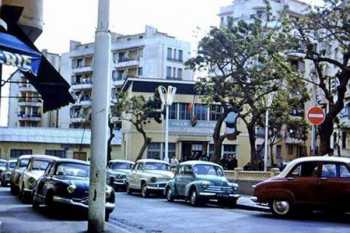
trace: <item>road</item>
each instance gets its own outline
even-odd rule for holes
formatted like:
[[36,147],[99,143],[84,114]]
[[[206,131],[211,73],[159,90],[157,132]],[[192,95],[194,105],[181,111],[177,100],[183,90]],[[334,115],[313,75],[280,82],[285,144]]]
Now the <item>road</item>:
[[[302,219],[277,219],[268,212],[223,208],[213,205],[195,208],[182,201],[178,201],[174,203],[169,203],[164,199],[156,197],[145,199],[137,195],[131,196],[124,193],[117,193],[117,209],[112,213],[109,225],[114,225],[119,229],[123,228],[133,233],[222,233],[230,232],[241,233],[269,233],[273,232],[280,233],[308,233],[312,232],[323,233],[346,233],[350,232],[350,216],[343,216],[336,218],[328,218],[321,214],[307,216]],[[0,219],[3,223],[2,233],[35,233],[48,232],[52,233],[57,232],[73,233],[82,232],[86,229],[86,223],[83,214],[68,211],[58,214],[49,214],[44,207],[39,211],[33,211],[30,204],[23,204],[10,194],[9,189],[0,188]],[[109,232],[121,232],[116,230],[112,230]]]

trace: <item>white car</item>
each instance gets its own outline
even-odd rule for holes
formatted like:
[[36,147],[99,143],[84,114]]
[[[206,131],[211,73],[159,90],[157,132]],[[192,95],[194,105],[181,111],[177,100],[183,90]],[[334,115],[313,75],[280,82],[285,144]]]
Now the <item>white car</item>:
[[127,177],[131,172],[132,169],[134,165],[134,162],[127,160],[110,160],[107,166],[107,184],[111,186],[116,190],[118,190],[118,188],[125,188],[126,186],[127,181]]
[[58,157],[45,155],[32,155],[29,161],[27,168],[24,170],[19,179],[19,197],[24,200],[27,197],[32,197],[32,192],[38,180],[44,173],[49,164],[53,161],[59,159]]
[[143,159],[137,161],[133,169],[127,179],[127,191],[129,195],[133,190],[137,191],[141,191],[142,197],[148,197],[150,193],[158,193],[163,194],[166,186],[170,179],[172,179],[174,176],[173,172],[170,171],[170,167],[169,163],[160,160],[150,159]]

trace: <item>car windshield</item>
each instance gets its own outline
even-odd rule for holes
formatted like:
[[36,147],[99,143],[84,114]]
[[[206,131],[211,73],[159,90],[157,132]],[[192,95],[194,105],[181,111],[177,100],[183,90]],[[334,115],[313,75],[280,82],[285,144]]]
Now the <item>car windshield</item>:
[[88,165],[75,163],[61,163],[63,164],[59,164],[56,171],[56,175],[64,176],[83,177],[89,177],[89,171],[90,169]]
[[133,166],[133,164],[124,162],[114,162],[110,164],[110,169],[114,170],[119,169],[128,169],[130,170]]
[[27,167],[27,166],[29,162],[29,160],[27,159],[24,159],[20,160],[19,168],[20,166],[20,168]]
[[4,162],[0,161],[0,167],[7,167],[7,162]]
[[193,172],[197,175],[207,175],[220,176],[224,176],[224,173],[222,169],[218,166],[202,164],[198,165],[194,165],[193,168]]
[[34,160],[32,163],[32,170],[46,170],[47,166],[48,168],[49,162],[50,161],[43,160]]
[[15,168],[16,164],[16,162],[10,162],[9,164],[9,168]]
[[169,169],[169,165],[164,163],[150,162],[148,162],[144,164],[144,170],[159,170],[168,171]]

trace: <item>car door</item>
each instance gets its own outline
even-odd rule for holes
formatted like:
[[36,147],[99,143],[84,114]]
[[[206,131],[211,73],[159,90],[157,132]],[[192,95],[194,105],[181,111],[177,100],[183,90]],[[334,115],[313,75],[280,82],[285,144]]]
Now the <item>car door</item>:
[[183,174],[180,181],[179,180],[179,185],[182,195],[185,196],[186,194],[186,186],[193,181],[194,181],[194,174],[191,165],[184,165],[183,168]]
[[289,192],[293,196],[296,203],[306,204],[319,203],[320,201],[319,188],[319,184],[320,162],[307,162],[297,163],[287,176],[282,186],[282,190]]
[[320,184],[320,192],[322,200],[322,204],[327,205],[331,205],[335,207],[344,205],[344,203],[349,203],[350,197],[350,171],[348,167],[345,163],[326,162],[322,164],[322,167],[320,181],[319,186]]
[[182,181],[184,173],[184,166],[179,166],[176,173],[174,180],[174,185],[175,191],[177,195],[182,196],[184,195],[184,191],[182,186],[180,185],[182,185]]

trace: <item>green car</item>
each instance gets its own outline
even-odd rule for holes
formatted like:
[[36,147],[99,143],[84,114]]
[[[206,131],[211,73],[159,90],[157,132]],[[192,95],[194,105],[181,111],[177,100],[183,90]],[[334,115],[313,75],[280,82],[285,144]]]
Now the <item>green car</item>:
[[223,168],[219,165],[214,163],[201,161],[188,161],[179,164],[174,178],[170,180],[165,189],[165,195],[168,201],[174,201],[174,199],[184,199],[189,201],[192,206],[197,206],[212,200],[216,200],[221,204],[231,207],[234,207],[239,197],[238,190],[238,185],[230,182],[225,178]]

